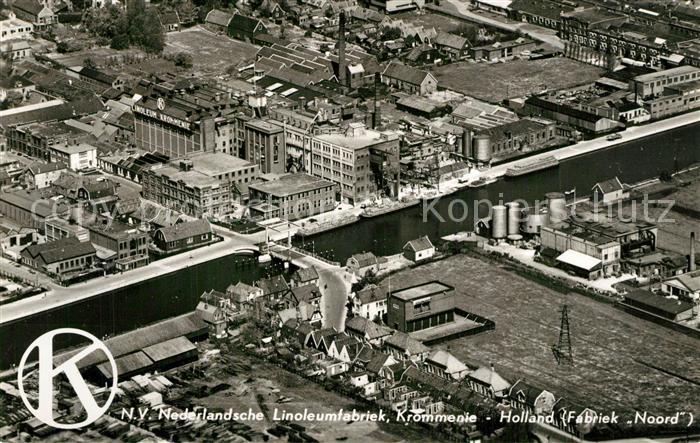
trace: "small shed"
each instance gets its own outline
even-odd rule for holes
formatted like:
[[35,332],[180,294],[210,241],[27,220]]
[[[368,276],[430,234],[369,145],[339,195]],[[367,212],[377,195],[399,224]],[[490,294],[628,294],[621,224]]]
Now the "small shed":
[[403,248],[403,255],[408,259],[415,262],[426,260],[434,256],[435,252],[435,247],[427,236],[424,236],[406,243]]

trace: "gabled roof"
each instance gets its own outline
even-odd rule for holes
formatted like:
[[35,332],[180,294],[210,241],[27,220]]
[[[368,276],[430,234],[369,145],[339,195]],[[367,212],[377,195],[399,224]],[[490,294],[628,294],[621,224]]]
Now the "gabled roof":
[[483,366],[472,372],[467,376],[477,381],[493,388],[494,391],[506,391],[511,385],[492,368]]
[[263,290],[264,295],[268,295],[274,293],[276,293],[289,290],[289,286],[283,276],[279,275],[268,278],[258,280],[256,285]]
[[305,285],[296,287],[291,290],[292,293],[298,304],[299,303],[304,302],[309,303],[321,297],[320,291],[317,285],[312,283]]
[[180,23],[179,15],[178,15],[177,11],[166,11],[166,12],[159,14],[159,19],[161,23],[161,25],[165,25],[178,24]]
[[700,270],[690,272],[676,276],[667,280],[672,280],[674,279],[678,281],[682,284],[692,292],[700,291]]
[[623,186],[618,177],[614,177],[614,178],[606,180],[605,181],[596,183],[593,187],[593,190],[598,186],[603,193],[609,193],[618,191],[623,190]]
[[208,234],[212,232],[211,226],[208,220],[204,219],[199,219],[197,220],[184,222],[175,224],[176,225],[159,228],[157,232],[161,232],[165,241],[168,242],[177,241]]
[[252,34],[259,26],[264,26],[261,20],[251,17],[236,13],[229,24],[229,27],[248,33]]
[[42,5],[39,1],[35,0],[16,0],[12,3],[12,7],[17,9],[31,14],[36,16],[44,9],[44,5]]
[[467,366],[455,357],[450,353],[446,351],[440,350],[436,350],[430,355],[426,359],[426,363],[431,363],[444,368],[447,373],[450,374],[462,372],[468,370]]
[[212,9],[207,15],[204,22],[220,26],[228,27],[234,15],[233,14],[216,9]]
[[27,170],[33,175],[49,173],[50,172],[66,170],[67,168],[65,164],[61,162],[45,163],[38,162],[34,162],[28,166]]
[[347,321],[345,326],[346,330],[354,332],[360,335],[365,336],[370,340],[388,336],[392,334],[392,330],[385,326],[380,325],[361,316],[355,316],[348,320]]
[[242,302],[246,300],[250,293],[255,292],[260,289],[242,282],[239,282],[234,285],[229,285],[227,289],[227,293],[234,295],[234,300],[238,302]]
[[433,43],[440,46],[444,46],[459,50],[461,50],[468,46],[469,42],[467,38],[455,34],[444,32],[438,32],[437,36],[433,39]]
[[385,345],[387,345],[396,348],[409,355],[416,355],[425,353],[429,351],[429,349],[419,341],[412,338],[407,334],[403,332],[397,331],[385,341]]
[[417,239],[409,241],[404,245],[403,249],[410,248],[415,252],[422,251],[430,249],[434,249],[434,246],[426,235]]
[[432,74],[426,71],[419,70],[419,69],[392,61],[382,72],[382,76],[397,79],[413,85],[421,85],[425,79]]
[[292,275],[291,279],[300,283],[303,283],[315,280],[319,278],[318,273],[314,266],[311,266],[307,268],[300,268]]
[[393,364],[396,362],[391,355],[383,353],[378,353],[373,356],[369,362],[366,367],[367,371],[377,374],[383,366]]
[[518,380],[515,384],[511,386],[509,393],[509,397],[514,398],[518,392],[522,392],[528,405],[534,405],[535,402],[538,396],[539,397],[543,390],[529,385],[520,380]]
[[46,265],[87,255],[93,255],[97,252],[90,242],[80,242],[76,237],[66,237],[52,242],[27,246],[21,253],[35,260],[39,257]]
[[374,302],[387,299],[387,295],[386,291],[382,288],[374,284],[370,284],[356,293],[356,296],[360,301],[363,304],[373,303]]
[[352,255],[351,258],[355,260],[360,268],[371,266],[378,264],[378,259],[373,253],[369,252],[366,252]]

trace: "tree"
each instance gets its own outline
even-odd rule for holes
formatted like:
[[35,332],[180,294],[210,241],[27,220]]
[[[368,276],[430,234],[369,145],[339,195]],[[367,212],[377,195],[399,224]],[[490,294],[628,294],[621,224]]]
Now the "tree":
[[367,286],[371,284],[375,284],[375,285],[379,283],[379,279],[374,271],[368,270],[360,280],[352,285],[351,291],[356,292],[361,290]]
[[385,40],[395,40],[401,37],[401,31],[399,28],[395,27],[384,27],[382,30],[382,39]]
[[94,60],[90,57],[86,57],[83,61],[83,66],[86,68],[92,68],[92,69],[96,68],[96,64]]
[[24,98],[21,92],[12,90],[7,92],[7,94],[4,100],[0,102],[0,109],[7,109],[12,108],[21,104]]
[[191,55],[186,53],[180,52],[175,55],[174,60],[175,65],[187,69],[191,69],[193,66],[193,59]]

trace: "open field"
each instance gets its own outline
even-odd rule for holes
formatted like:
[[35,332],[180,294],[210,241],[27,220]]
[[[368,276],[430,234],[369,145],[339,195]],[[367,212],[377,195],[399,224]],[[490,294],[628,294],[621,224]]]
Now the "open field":
[[442,66],[434,69],[440,86],[480,99],[491,102],[499,102],[506,98],[520,97],[535,92],[539,92],[545,87],[550,90],[576,86],[594,81],[604,73],[603,69],[577,62],[573,60],[561,57],[542,60],[514,60],[504,63],[492,63],[494,64],[464,62]]
[[[565,295],[524,278],[499,266],[463,254],[392,275],[392,287],[405,287],[436,278],[456,287],[457,303],[462,309],[493,319],[497,325],[495,331],[442,343],[438,347],[448,349],[464,361],[487,365],[492,362],[498,371],[512,383],[522,378],[530,384],[553,392],[557,398],[564,397],[572,402],[604,412],[628,413],[634,410],[668,415],[677,411],[692,411],[695,416],[700,412],[700,404],[696,401],[700,396],[700,342],[691,338],[617,310],[612,306],[575,294]],[[558,340],[561,306],[568,303],[575,367],[558,366],[550,347]],[[670,374],[676,374],[692,381],[688,381]],[[664,370],[653,369],[650,365]]]
[[224,35],[217,35],[199,26],[196,26],[179,32],[171,32],[166,34],[166,52],[171,53],[184,52],[192,55],[195,74],[222,74],[228,66],[237,64],[253,58],[259,48],[253,44],[231,39]]
[[430,12],[426,12],[419,14],[414,11],[392,14],[391,19],[400,19],[408,23],[422,25],[428,29],[433,27],[439,32],[452,32],[461,27],[472,27],[477,30],[480,26],[478,24],[468,22],[444,15]]

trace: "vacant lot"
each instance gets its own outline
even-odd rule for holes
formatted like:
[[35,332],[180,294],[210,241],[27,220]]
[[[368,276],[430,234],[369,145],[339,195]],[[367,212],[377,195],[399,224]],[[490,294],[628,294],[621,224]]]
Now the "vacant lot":
[[[496,321],[496,330],[473,337],[467,337],[443,343],[438,347],[449,348],[458,358],[484,365],[491,363],[511,382],[522,379],[535,386],[549,390],[557,396],[600,411],[614,411],[621,413],[637,410],[668,414],[678,411],[692,411],[696,416],[700,411],[700,341],[622,312],[609,305],[600,303],[580,295],[565,295],[521,277],[499,266],[471,257],[460,255],[403,272],[392,277],[392,286],[405,287],[436,278],[456,287],[458,306]],[[575,366],[557,366],[551,347],[558,339],[561,307],[566,303],[569,307],[570,327]]]
[[166,52],[172,53],[183,52],[190,54],[193,58],[194,70],[195,74],[216,74],[223,73],[228,66],[236,65],[247,60],[252,60],[259,48],[253,44],[231,39],[224,35],[218,35],[198,26],[179,32],[166,33]]
[[492,64],[465,62],[447,65],[434,69],[440,86],[480,99],[491,102],[499,102],[507,98],[519,97],[545,89],[556,89],[570,87],[592,82],[601,76],[605,70],[564,58],[553,58],[542,60],[514,60],[504,63],[496,63]]
[[434,27],[437,31],[452,32],[459,28],[464,28],[471,27],[477,30],[480,26],[474,23],[471,23],[444,15],[429,12],[418,14],[414,11],[391,15],[391,19],[400,19],[408,23],[424,26],[426,28]]

